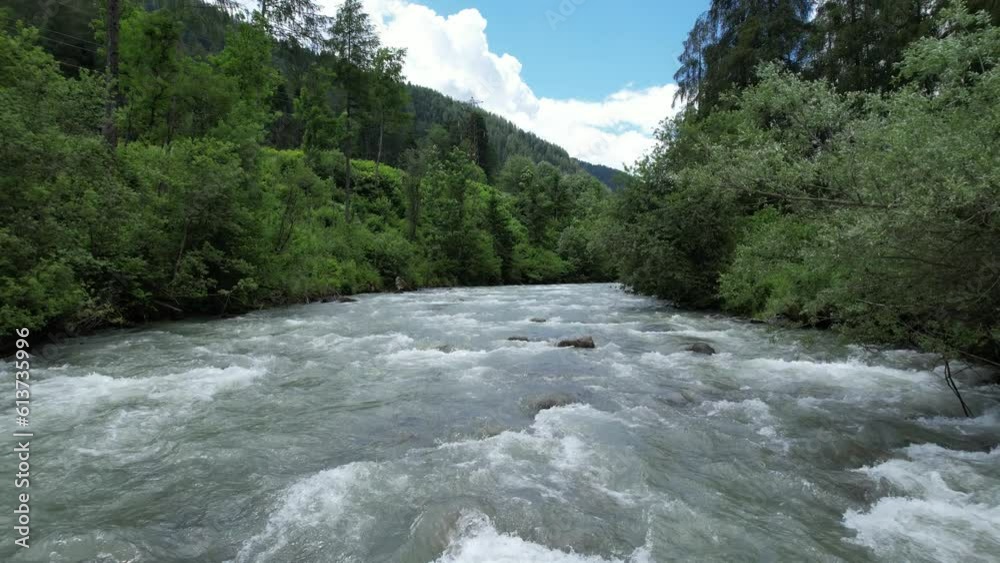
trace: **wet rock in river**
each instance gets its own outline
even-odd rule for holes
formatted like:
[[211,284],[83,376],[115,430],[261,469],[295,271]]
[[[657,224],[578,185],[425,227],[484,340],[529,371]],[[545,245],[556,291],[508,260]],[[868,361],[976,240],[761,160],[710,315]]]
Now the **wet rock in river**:
[[576,397],[567,393],[555,393],[531,398],[525,400],[525,408],[529,413],[534,415],[541,411],[557,407],[565,406],[579,402]]
[[705,343],[696,343],[692,345],[686,350],[697,354],[710,355],[716,354],[716,350],[711,346]]
[[530,319],[530,322],[537,323],[543,323],[547,322],[548,319],[539,317],[535,317]]
[[462,529],[479,517],[486,523],[496,516],[496,512],[492,505],[479,496],[464,495],[440,501],[432,501],[416,518],[409,526],[408,539],[401,552],[406,556],[402,561],[427,561],[436,560],[453,542]]
[[591,349],[596,347],[594,340],[591,336],[587,336],[575,339],[568,339],[558,342],[557,346],[561,348],[569,347],[585,349]]
[[675,391],[667,391],[656,396],[655,399],[659,402],[676,406],[682,406],[687,405],[692,402],[687,396],[681,392]]
[[476,439],[487,439],[498,435],[509,429],[498,423],[494,422],[490,422],[482,425],[475,434]]
[[530,338],[522,336],[512,336],[507,338],[508,341],[517,342],[533,342]]

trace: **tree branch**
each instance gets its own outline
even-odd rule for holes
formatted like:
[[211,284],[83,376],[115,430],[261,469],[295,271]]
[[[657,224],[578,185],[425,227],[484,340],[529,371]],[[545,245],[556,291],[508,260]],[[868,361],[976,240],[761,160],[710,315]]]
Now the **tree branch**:
[[864,208],[884,210],[890,209],[892,205],[883,205],[867,204],[860,201],[838,200],[825,198],[802,196],[797,196],[757,190],[753,190],[752,193],[754,192],[760,195],[782,199],[793,201],[799,201],[846,207]]

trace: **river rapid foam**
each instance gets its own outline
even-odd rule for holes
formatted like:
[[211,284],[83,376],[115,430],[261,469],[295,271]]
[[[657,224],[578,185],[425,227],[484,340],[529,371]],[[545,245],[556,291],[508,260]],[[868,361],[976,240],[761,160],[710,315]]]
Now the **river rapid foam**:
[[[843,344],[829,333],[773,329],[720,316],[683,312],[608,284],[438,290],[361,297],[358,302],[305,305],[215,321],[186,321],[71,340],[47,351],[33,372],[33,532],[31,553],[0,546],[0,561],[164,562],[639,563],[666,561],[1000,561],[1000,387],[964,387],[977,418],[964,419],[931,356],[905,351],[873,351]],[[557,347],[557,340],[590,335],[598,345],[593,351]],[[686,351],[692,343],[706,342],[720,352],[707,357]],[[10,514],[0,514],[0,527],[10,529]],[[2,377],[12,377],[12,365],[1,364]]]

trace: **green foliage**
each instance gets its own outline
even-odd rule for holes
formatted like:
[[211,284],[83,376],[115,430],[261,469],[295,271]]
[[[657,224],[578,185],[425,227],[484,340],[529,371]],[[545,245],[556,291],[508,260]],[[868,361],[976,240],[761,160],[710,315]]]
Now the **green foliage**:
[[884,90],[891,87],[896,66],[909,43],[932,32],[932,17],[942,3],[937,0],[912,0],[908,2],[860,2],[856,0],[828,0],[819,5],[813,24],[809,49],[817,53],[809,71],[813,76],[825,78],[840,91]]
[[0,127],[3,131],[0,158],[4,164],[0,180],[0,211],[6,219],[0,227],[0,333],[8,335],[21,326],[36,328],[55,322],[70,322],[85,305],[91,281],[88,274],[101,268],[103,253],[114,249],[121,243],[104,223],[107,219],[126,214],[130,197],[114,179],[106,180],[110,160],[98,136],[85,134],[96,130],[102,114],[103,84],[87,71],[76,80],[63,79],[54,60],[38,46],[37,31],[21,28],[16,33],[0,35]]
[[864,341],[915,345],[945,353],[998,359],[997,320],[1000,316],[1000,165],[994,147],[1000,127],[1000,32],[985,14],[973,16],[958,4],[942,9],[935,24],[941,35],[914,41],[899,61],[896,90],[885,93],[841,93],[830,82],[806,80],[772,65],[758,68],[757,83],[733,96],[729,106],[701,117],[689,112],[662,130],[661,143],[615,203],[620,224],[629,226],[611,234],[624,280],[637,289],[691,305],[719,305],[742,314],[765,318],[779,315],[807,324],[832,325]]
[[721,275],[719,293],[727,309],[742,314],[764,319],[780,317],[814,325],[822,325],[828,322],[836,304],[831,292],[844,283],[841,268],[824,249],[820,223],[798,215],[783,215],[774,208],[765,208],[749,219],[747,228],[733,254],[732,263]]
[[[730,95],[756,83],[758,76],[756,70],[761,64],[778,63],[784,68],[803,73],[806,77],[825,79],[839,92],[886,91],[899,87],[903,83],[895,78],[906,48],[919,39],[937,37],[941,31],[939,13],[952,3],[939,0],[878,1],[874,0],[825,0],[818,2],[799,0],[713,0],[708,10],[698,18],[686,39],[675,79],[679,87],[677,98],[704,115],[718,108],[727,108]],[[993,0],[968,0],[969,13],[983,12],[983,23],[1000,24],[1000,3]]]
[[3,128],[0,212],[13,219],[0,228],[0,331],[8,336],[14,328],[82,330],[183,314],[219,314],[346,293],[395,289],[399,278],[407,287],[610,279],[613,274],[598,246],[608,191],[595,179],[524,159],[524,185],[493,187],[485,170],[496,173],[491,118],[479,111],[467,112],[465,122],[443,122],[416,136],[403,112],[408,100],[401,76],[404,52],[378,48],[359,2],[349,2],[334,26],[329,49],[317,54],[275,41],[275,25],[290,14],[308,18],[310,2],[284,2],[247,23],[220,16],[210,39],[200,43],[189,36],[191,14],[182,9],[147,11],[133,6],[121,21],[121,68],[117,120],[120,144],[110,148],[100,134],[108,89],[101,75],[84,70],[69,79],[39,43],[37,31],[23,28],[0,35],[0,124]]
[[813,2],[806,0],[713,0],[709,8],[696,22],[684,44],[684,50],[679,59],[681,65],[675,76],[678,86],[678,98],[706,112],[714,108],[728,91],[749,86],[754,80],[754,70],[759,64],[779,61],[794,69],[802,63],[804,43]]
[[561,278],[567,274],[569,267],[555,252],[525,243],[521,243],[514,248],[513,268],[515,281],[526,283],[542,283],[548,280]]
[[624,184],[626,180],[626,175],[623,171],[602,165],[594,164],[575,159],[574,162],[591,175],[613,191],[619,190]]
[[[495,165],[482,166],[486,161],[476,162],[492,176],[493,168],[500,169],[513,157],[524,157],[534,163],[548,162],[554,165],[563,173],[579,172],[581,168],[563,149],[519,128],[509,121],[491,113],[469,107],[467,103],[459,102],[431,89],[409,84],[408,89],[412,107],[415,131],[418,136],[435,136],[430,131],[437,126],[437,144],[443,148],[446,144],[457,147],[468,135],[470,118],[474,115],[482,120],[480,131],[484,130],[490,146],[483,157],[495,160]],[[441,137],[440,132],[445,132],[446,142]]]

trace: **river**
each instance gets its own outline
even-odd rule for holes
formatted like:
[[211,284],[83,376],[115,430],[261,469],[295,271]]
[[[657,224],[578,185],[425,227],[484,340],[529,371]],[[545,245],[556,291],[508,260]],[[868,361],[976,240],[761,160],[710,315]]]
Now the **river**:
[[[303,305],[219,320],[174,322],[68,340],[35,360],[32,394],[32,537],[29,551],[0,545],[0,560],[67,562],[535,562],[582,563],[670,561],[1000,561],[1000,386],[984,386],[965,390],[977,418],[965,419],[929,356],[907,351],[872,351],[840,342],[829,332],[778,330],[721,316],[684,312],[604,284],[460,289],[359,297],[358,302]],[[595,350],[556,348],[554,340],[593,335]],[[684,350],[694,342],[710,343],[720,353],[704,357]],[[6,447],[3,465],[13,477],[14,457]],[[0,515],[2,530],[12,527],[10,508]],[[11,364],[2,364],[4,381],[13,380]]]

